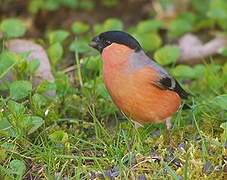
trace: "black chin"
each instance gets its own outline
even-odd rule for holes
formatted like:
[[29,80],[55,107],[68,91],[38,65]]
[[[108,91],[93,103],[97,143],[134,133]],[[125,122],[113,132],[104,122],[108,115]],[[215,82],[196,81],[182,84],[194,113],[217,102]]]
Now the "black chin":
[[103,51],[103,49],[106,48],[100,45],[97,47],[97,49],[101,54]]

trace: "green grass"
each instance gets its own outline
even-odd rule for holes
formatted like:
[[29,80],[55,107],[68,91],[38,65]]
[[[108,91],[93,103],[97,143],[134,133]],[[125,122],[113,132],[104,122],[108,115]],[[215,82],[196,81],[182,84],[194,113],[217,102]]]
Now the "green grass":
[[[206,92],[199,96],[192,98],[192,109],[184,111],[180,110],[176,115],[174,119],[174,127],[171,132],[171,142],[169,142],[169,137],[164,125],[160,124],[145,126],[144,128],[134,129],[133,124],[125,118],[119,122],[118,117],[110,116],[103,118],[98,117],[100,109],[98,103],[91,104],[84,101],[87,111],[88,121],[80,121],[70,118],[58,119],[50,125],[45,123],[34,135],[11,138],[1,137],[1,150],[5,151],[6,156],[1,166],[1,172],[3,176],[7,174],[12,177],[8,163],[15,159],[23,160],[27,168],[23,176],[51,179],[55,178],[60,179],[64,177],[69,177],[72,179],[88,179],[92,176],[96,176],[100,178],[113,175],[119,178],[125,179],[142,176],[151,177],[154,179],[179,179],[181,175],[185,179],[194,179],[198,177],[205,178],[221,178],[224,174],[222,170],[223,166],[223,156],[225,156],[226,150],[223,145],[222,131],[218,125],[226,120],[225,112],[212,106],[209,99],[206,99]],[[64,130],[68,136],[65,141],[50,141],[49,135],[56,130]],[[109,118],[117,122],[116,126],[110,128],[104,122]],[[208,160],[212,165],[211,172],[203,169]],[[221,170],[215,172],[212,168],[220,166]],[[111,101],[105,102],[107,106],[113,106]],[[74,108],[74,101],[71,101],[72,111]],[[183,144],[184,148],[179,148],[179,144]],[[195,82],[199,84],[203,81],[199,80]],[[58,102],[51,105],[58,106]],[[66,108],[63,104],[61,108]],[[159,129],[160,133],[155,132]],[[155,153],[157,157],[153,157]],[[154,132],[158,133],[155,136]]]
[[[87,46],[92,37],[105,30],[118,29],[125,29],[121,20],[110,18],[100,24],[89,25],[84,22],[77,21],[71,24],[71,30],[58,29],[54,30],[47,29],[39,41],[47,50],[55,80],[54,84],[44,81],[36,87],[31,84],[38,66],[38,61],[28,62],[28,52],[20,55],[7,51],[5,45],[8,39],[15,37],[24,37],[27,30],[22,20],[4,18],[0,23],[0,29],[3,33],[3,38],[0,37],[0,96],[0,179],[85,179],[145,179],[206,179],[227,179],[227,72],[226,53],[222,53],[222,62],[219,57],[210,58],[198,65],[192,66],[175,64],[180,54],[179,48],[163,42],[173,42],[186,32],[204,34],[204,28],[209,36],[217,31],[225,32],[226,28],[222,18],[227,16],[215,16],[216,12],[227,12],[221,3],[213,4],[209,2],[207,7],[199,1],[194,1],[188,5],[193,11],[177,14],[177,18],[164,20],[147,19],[129,27],[128,31],[139,39],[142,46],[152,55],[156,54],[158,61],[165,66],[192,96],[182,103],[189,105],[191,109],[180,108],[172,119],[173,127],[170,133],[163,124],[152,124],[136,129],[130,119],[121,114],[113,103],[104,86],[102,78],[102,64],[100,56],[93,50]],[[49,10],[44,4],[38,9],[34,9],[36,5],[33,0],[32,7],[34,15],[36,11]],[[14,73],[15,81],[9,81],[3,77],[10,72]],[[74,67],[70,75],[64,71],[69,66]],[[55,96],[47,96],[48,91],[57,91]],[[163,1],[160,7],[172,3]],[[63,1],[57,4],[56,9],[60,8]],[[10,27],[18,27],[16,32]],[[49,6],[56,1],[49,1]],[[184,24],[188,25],[181,29]]]

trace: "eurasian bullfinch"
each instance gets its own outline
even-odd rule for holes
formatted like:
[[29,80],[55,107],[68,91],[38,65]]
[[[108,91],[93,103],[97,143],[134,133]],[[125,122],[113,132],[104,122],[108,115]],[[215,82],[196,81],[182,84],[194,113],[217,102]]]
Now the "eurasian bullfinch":
[[136,126],[151,123],[156,123],[166,121],[167,129],[171,128],[171,117],[179,108],[181,104],[181,98],[187,98],[188,94],[182,88],[176,80],[168,74],[169,73],[147,56],[141,46],[136,39],[127,33],[122,31],[108,31],[100,34],[92,39],[90,46],[98,50],[101,54],[103,62],[103,76],[105,85],[113,101],[120,110],[133,120]]

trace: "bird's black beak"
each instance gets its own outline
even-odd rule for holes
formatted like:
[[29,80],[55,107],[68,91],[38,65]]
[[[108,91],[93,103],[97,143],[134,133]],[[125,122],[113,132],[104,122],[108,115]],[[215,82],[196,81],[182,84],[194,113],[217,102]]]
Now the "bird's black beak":
[[95,36],[89,44],[89,46],[97,50],[101,53],[102,53],[103,48],[104,48],[99,36],[96,36],[96,38]]
[[89,46],[93,48],[97,48],[98,44],[97,42],[93,41],[92,40],[89,44]]
[[98,47],[100,43],[100,38],[97,36],[92,39],[92,40],[89,44],[89,46],[94,48],[97,49],[98,49]]

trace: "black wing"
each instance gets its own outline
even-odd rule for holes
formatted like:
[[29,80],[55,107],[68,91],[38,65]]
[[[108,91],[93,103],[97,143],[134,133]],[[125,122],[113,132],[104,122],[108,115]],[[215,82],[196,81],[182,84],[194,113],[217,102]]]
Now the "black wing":
[[160,87],[162,89],[166,89],[174,91],[182,98],[185,99],[187,99],[189,95],[190,94],[186,92],[180,85],[176,80],[168,76],[164,76],[166,77],[163,77],[159,80],[157,84],[159,88]]
[[130,57],[129,63],[130,62],[132,67],[135,69],[147,67],[149,67],[156,71],[160,76],[159,80],[154,82],[153,83],[153,84],[162,89],[167,89],[173,91],[174,91],[182,98],[187,98],[189,94],[182,88],[176,80],[169,75],[167,71],[151,59],[146,55],[144,51],[140,51],[135,53]]

